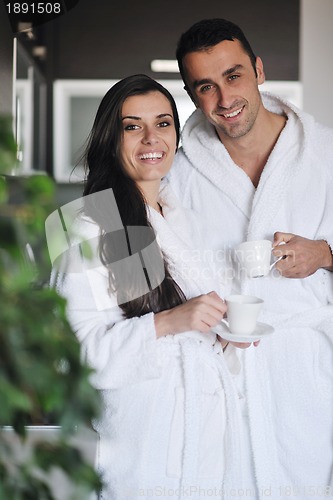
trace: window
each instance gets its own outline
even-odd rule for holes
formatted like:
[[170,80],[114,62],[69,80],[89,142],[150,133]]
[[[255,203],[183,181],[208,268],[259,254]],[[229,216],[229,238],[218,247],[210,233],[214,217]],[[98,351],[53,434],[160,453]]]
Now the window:
[[[54,175],[56,180],[60,182],[80,182],[83,178],[83,167],[78,163],[94,120],[100,101],[110,87],[115,84],[118,80],[57,80],[54,84]],[[195,108],[183,87],[183,82],[179,80],[159,80],[172,94],[176,102],[182,127]],[[298,82],[272,82],[263,83],[260,89],[270,91],[289,100],[300,108],[302,103],[302,85]]]

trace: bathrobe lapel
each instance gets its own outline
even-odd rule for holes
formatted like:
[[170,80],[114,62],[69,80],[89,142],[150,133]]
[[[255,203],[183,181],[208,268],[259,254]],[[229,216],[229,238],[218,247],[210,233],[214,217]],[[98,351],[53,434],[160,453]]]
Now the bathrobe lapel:
[[211,184],[217,186],[247,218],[250,212],[255,189],[249,178],[242,169],[237,166],[230,157],[222,143],[217,139],[215,130],[213,126],[207,122],[201,111],[197,110],[189,119],[183,133],[183,148],[186,155],[196,170],[206,177]]
[[257,188],[254,194],[253,199],[247,237],[248,240],[253,240],[270,237],[271,232],[272,222],[280,208],[284,203],[284,199],[288,196],[290,187],[294,178],[299,175],[300,170],[304,168],[305,164],[304,135],[302,127],[296,120],[294,115],[289,114],[287,122],[285,127],[281,134],[280,138],[273,150],[263,171]]

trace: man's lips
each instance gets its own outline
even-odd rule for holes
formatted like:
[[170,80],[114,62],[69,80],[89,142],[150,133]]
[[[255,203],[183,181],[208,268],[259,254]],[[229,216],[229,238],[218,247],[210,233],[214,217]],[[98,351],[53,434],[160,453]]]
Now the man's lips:
[[242,106],[242,107],[235,109],[235,110],[228,113],[218,113],[219,116],[222,116],[227,119],[231,119],[237,117],[243,110],[245,106]]

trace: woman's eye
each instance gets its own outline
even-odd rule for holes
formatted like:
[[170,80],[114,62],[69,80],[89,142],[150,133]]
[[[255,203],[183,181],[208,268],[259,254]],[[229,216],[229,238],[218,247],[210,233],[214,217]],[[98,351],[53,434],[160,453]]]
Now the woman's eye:
[[158,126],[164,128],[162,127],[167,127],[171,125],[170,122],[166,121],[162,121],[164,122],[160,122],[158,125]]
[[126,125],[124,128],[124,130],[129,131],[133,130],[137,130],[139,127],[138,125],[134,124],[128,124],[130,125]]

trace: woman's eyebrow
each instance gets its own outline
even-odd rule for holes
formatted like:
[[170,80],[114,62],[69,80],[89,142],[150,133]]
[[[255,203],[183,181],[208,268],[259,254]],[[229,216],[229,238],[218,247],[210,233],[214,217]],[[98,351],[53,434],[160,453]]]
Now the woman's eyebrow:
[[127,116],[122,117],[122,120],[129,119],[137,120],[141,120],[141,118],[136,116],[129,115]]
[[[142,120],[142,118],[137,116],[129,115],[122,117],[122,120],[128,119],[137,120]],[[173,118],[173,116],[169,113],[162,113],[156,116],[157,120],[158,119],[162,118],[167,117]]]

